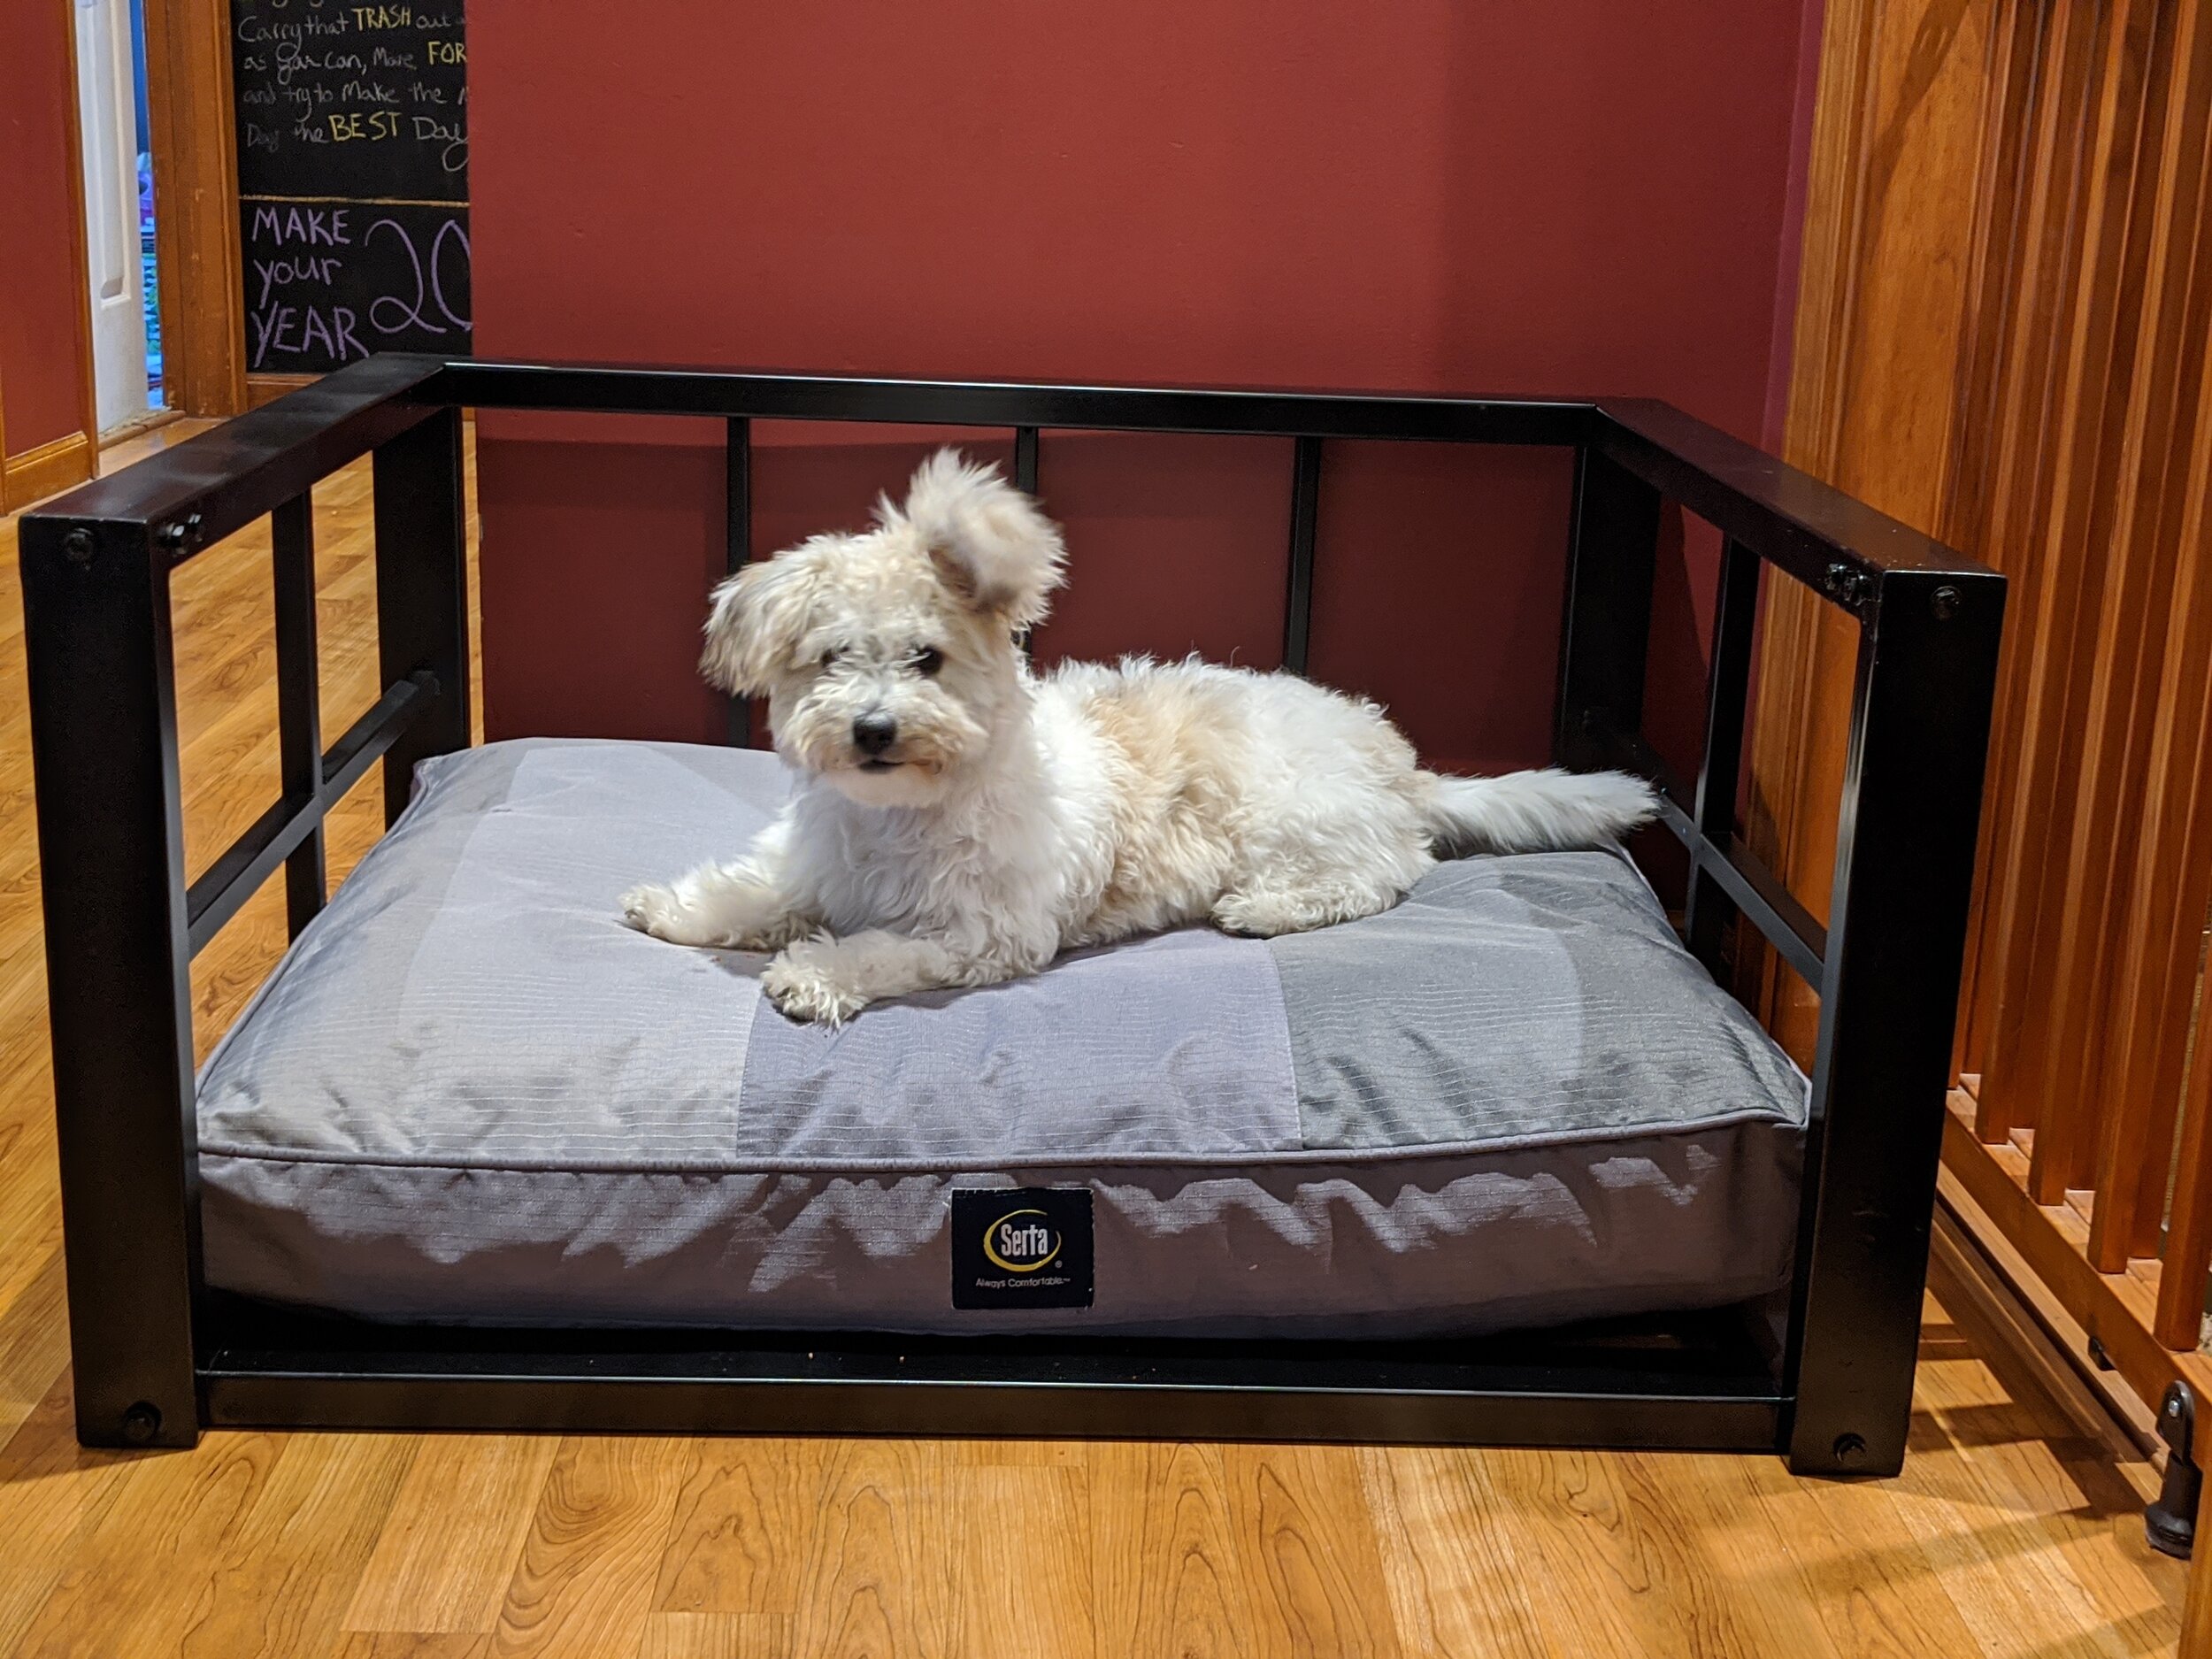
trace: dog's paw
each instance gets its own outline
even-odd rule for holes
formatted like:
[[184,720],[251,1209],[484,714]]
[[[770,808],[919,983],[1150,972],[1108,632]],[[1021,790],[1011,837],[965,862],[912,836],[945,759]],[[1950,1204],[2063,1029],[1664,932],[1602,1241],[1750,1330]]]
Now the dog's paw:
[[624,892],[619,902],[627,926],[672,943],[695,945],[708,942],[698,934],[696,922],[674,888],[663,884],[645,883]]
[[870,995],[841,975],[836,946],[829,941],[802,941],[787,947],[771,961],[762,975],[762,989],[779,1011],[795,1021],[839,1026],[869,1003]]

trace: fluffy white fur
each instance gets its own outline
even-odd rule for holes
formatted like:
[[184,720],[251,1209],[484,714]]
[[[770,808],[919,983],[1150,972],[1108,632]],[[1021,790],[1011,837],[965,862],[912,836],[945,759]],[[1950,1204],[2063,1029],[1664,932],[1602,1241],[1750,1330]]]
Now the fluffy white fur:
[[804,780],[792,803],[742,856],[623,895],[630,923],[675,944],[773,951],[763,987],[787,1016],[837,1025],[875,1001],[933,987],[986,985],[1037,971],[1064,949],[1202,921],[1257,937],[1317,928],[1389,909],[1440,856],[1588,846],[1629,831],[1655,810],[1647,786],[1625,774],[1537,771],[1480,780],[1429,773],[1379,709],[1298,679],[1189,662],[1068,664],[1034,677],[1017,643],[1018,631],[1041,618],[1064,567],[1061,534],[1025,495],[948,449],[918,469],[903,507],[883,500],[867,533],[818,536],[744,571],[716,590],[702,669],[732,693],[767,695],[778,750]]

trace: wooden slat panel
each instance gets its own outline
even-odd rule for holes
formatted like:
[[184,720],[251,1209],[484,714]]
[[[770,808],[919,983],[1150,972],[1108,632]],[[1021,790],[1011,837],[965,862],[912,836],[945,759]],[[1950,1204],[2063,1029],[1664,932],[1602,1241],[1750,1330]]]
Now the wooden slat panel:
[[[1988,326],[1968,333],[1956,393],[1960,411],[1948,495],[1939,530],[1947,541],[1961,546],[1978,540],[1993,509],[1997,453],[2007,427],[2003,416],[2016,385],[2005,371],[2015,310],[2023,298],[2018,275],[2028,231],[2029,163],[2039,67],[2048,33],[2043,8],[2001,5],[1993,33],[1977,220],[1984,232],[1977,241],[1968,300],[1969,314],[1987,319]],[[2027,572],[2016,568],[1993,718],[1990,764],[1977,863],[1977,902],[1963,978],[1956,1071],[1978,1073],[1985,1064],[1991,1001],[2000,979],[1987,934],[1996,910],[1986,896],[2001,887],[1994,878],[1996,850],[2010,835],[2019,689],[2025,662]]]
[[[2101,567],[2095,549],[2049,541],[2049,480],[2058,464],[2053,414],[2060,405],[2070,302],[2080,271],[2087,125],[2103,5],[2029,6],[2047,35],[2035,65],[2024,264],[2015,276],[2023,292],[2004,334],[2008,386],[1986,521],[1978,538],[1981,557],[2018,578],[2008,625],[2023,666],[2011,695],[2015,757],[2002,835],[1996,846],[1994,952],[1982,971],[1993,974],[1979,1131],[1986,1140],[2035,1123],[2032,1101],[2016,1086],[2017,1061],[2031,1009],[2047,998],[2055,923],[2051,866],[2070,820],[2078,748],[2072,740],[2086,624]],[[1988,325],[1969,317],[1961,325],[1970,331]]]
[[2194,1350],[2201,1340],[2207,1271],[2212,1269],[2212,1043],[2198,1043],[2184,1104],[2178,1161],[2171,1204],[2172,1218],[2154,1329],[2157,1340],[2172,1348]]
[[2173,50],[2189,73],[2168,130],[2168,175],[2193,174],[2194,221],[2186,282],[2170,283],[2147,323],[2146,355],[2154,362],[2153,385],[2169,378],[2183,393],[2177,407],[2160,396],[2143,403],[2173,415],[2162,488],[2144,495],[2180,500],[2172,534],[2177,551],[2161,678],[2150,698],[2146,786],[2130,836],[2113,838],[2132,856],[2127,901],[2119,926],[2103,1093],[2106,1102],[2090,1249],[2100,1271],[2118,1271],[2131,1256],[2153,1256],[2159,1248],[2187,1033],[2200,972],[2202,925],[2212,897],[2212,566],[2205,503],[2206,476],[2212,469],[2212,364],[2206,361],[2207,306],[2212,300],[2212,27],[2201,8],[2189,8],[2180,22]]
[[2154,1334],[2170,1347],[2194,1348],[2200,1340],[2204,1313],[2204,1286],[2208,1271],[2212,1269],[2212,1042],[2200,1041],[2196,1047],[2182,1110],[2183,1119],[2171,1207],[2171,1226],[2161,1285]]
[[2095,1094],[2086,1087],[2101,1056],[2111,978],[2114,909],[2124,899],[2124,839],[2110,833],[2124,802],[2140,795],[2149,745],[2145,692],[2155,684],[2163,632],[2143,625],[2152,597],[2171,587],[2174,545],[2159,536],[2131,536],[2126,509],[2148,411],[2150,374],[2137,374],[2138,324],[2147,309],[2157,315],[2160,265],[2148,258],[2157,205],[2154,190],[2170,65],[2156,60],[2173,35],[2167,6],[2147,0],[2116,6],[2101,50],[2103,88],[2090,158],[2090,196],[2081,287],[2075,302],[2055,470],[2050,480],[2052,540],[2065,546],[2104,550],[2103,586],[2093,633],[2084,624],[2075,637],[2087,645],[2088,680],[2074,815],[2063,861],[2054,859],[2050,875],[2060,884],[2050,1017],[2029,1021],[2022,1033],[2017,1075],[2039,1127],[2030,1190],[2043,1203],[2087,1184],[2096,1141]]
[[[2212,1272],[2212,1047],[2200,1023],[2185,1101],[2156,1332],[2161,1340],[2177,1347],[2193,1345],[2199,1338],[2208,1272]],[[2180,469],[2187,484],[2181,534],[2200,567],[2212,561],[2212,375],[2207,373],[2203,325],[2195,342],[2201,382],[2187,463]],[[2200,733],[2188,818],[2191,832],[2177,856],[2195,880],[2212,856],[2212,768],[2203,756]],[[2193,273],[2198,290],[2212,288],[2212,209],[2200,222]],[[2199,74],[2212,81],[2212,25],[2200,16],[2195,24],[2202,35],[2193,57]],[[2199,698],[2212,673],[2212,656],[2196,655],[2183,658],[2177,672],[2193,674]],[[2137,1201],[2147,1223],[2153,1206],[2146,1201],[2148,1172],[2139,1168]],[[2200,120],[2194,133],[2199,144],[2212,148],[2212,122]],[[2200,907],[2174,920],[2183,927],[2200,923],[2204,912]],[[2200,165],[2212,171],[2212,149],[2200,151]]]
[[1989,1148],[1974,1137],[1971,1104],[1955,1092],[1945,1132],[1946,1180],[1954,1179],[2087,1333],[2097,1340],[2137,1394],[2154,1402],[2170,1380],[2187,1380],[2202,1394],[2212,1394],[2212,1357],[2170,1351],[2151,1333],[2159,1289],[2155,1274],[2096,1274],[2085,1259],[2085,1226],[2070,1206],[2035,1206],[2025,1193],[2026,1157],[2010,1144]]
[[[2194,1350],[2212,1250],[2212,1042],[2187,1066],[2212,865],[2212,14],[2196,1],[1862,0],[1832,11],[1814,160],[1790,426],[1792,457],[2013,576],[1957,1064],[1977,1077],[1976,1101],[1947,1142],[1947,1162],[1979,1183],[1987,1214],[2078,1318],[2101,1321],[2115,1354]],[[1831,742],[1850,675],[1809,604],[1778,598],[1768,609],[1755,734],[1752,834],[1816,915],[1836,796]],[[1809,1010],[1778,984],[1763,1005],[1777,1035],[1801,1052]],[[1955,59],[1978,79],[1953,97],[1930,96]],[[1940,248],[1957,249],[1963,281],[1921,269]],[[1962,223],[1913,222],[1942,202],[1962,203]]]

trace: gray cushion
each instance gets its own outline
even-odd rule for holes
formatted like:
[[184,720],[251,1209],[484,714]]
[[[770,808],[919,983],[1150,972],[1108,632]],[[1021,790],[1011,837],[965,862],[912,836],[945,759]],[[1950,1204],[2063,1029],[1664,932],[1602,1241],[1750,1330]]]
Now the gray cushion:
[[[771,756],[680,745],[537,740],[493,745],[424,764],[412,805],[295,946],[204,1070],[198,1107],[208,1280],[245,1294],[380,1318],[964,1332],[1050,1328],[1381,1335],[1479,1330],[1746,1300],[1786,1282],[1795,1219],[1806,1089],[1790,1063],[1680,947],[1642,879],[1616,850],[1465,860],[1440,866],[1384,917],[1264,943],[1196,929],[1066,956],[1028,980],[877,1005],[837,1033],[787,1022],[758,994],[759,956],[677,949],[626,928],[615,901],[625,887],[739,851],[789,788]],[[1094,1306],[970,1311],[951,1305],[950,1193],[1009,1186],[1087,1188],[1095,1222]]]

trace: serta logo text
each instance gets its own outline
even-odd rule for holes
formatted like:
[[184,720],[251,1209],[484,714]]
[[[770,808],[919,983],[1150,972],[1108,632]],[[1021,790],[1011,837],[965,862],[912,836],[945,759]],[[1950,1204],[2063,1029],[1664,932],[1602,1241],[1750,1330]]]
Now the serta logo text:
[[1094,1248],[1092,1193],[1085,1189],[1036,1187],[1010,1190],[955,1190],[950,1195],[949,1248],[952,1307],[962,1310],[1031,1310],[1091,1308],[1094,1301]]
[[1026,1210],[1011,1212],[994,1221],[986,1230],[983,1244],[985,1255],[994,1264],[1009,1272],[1033,1273],[1049,1264],[1060,1254],[1061,1241],[1046,1222],[1041,1210]]

